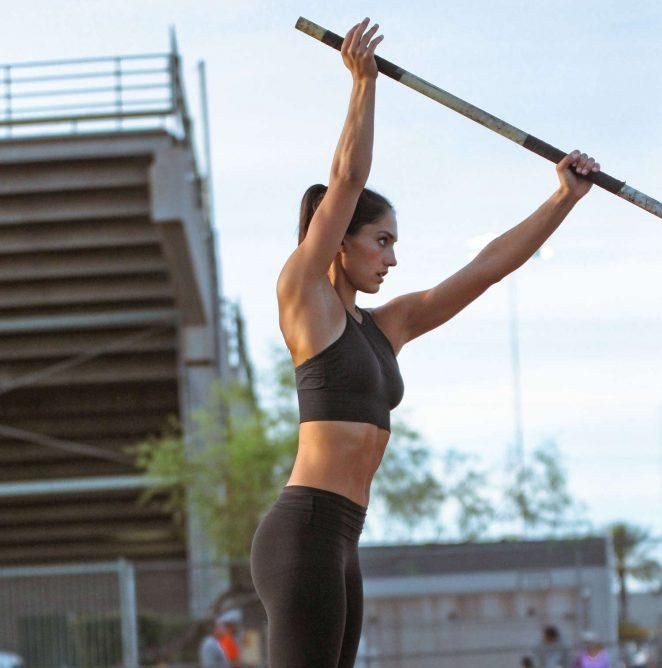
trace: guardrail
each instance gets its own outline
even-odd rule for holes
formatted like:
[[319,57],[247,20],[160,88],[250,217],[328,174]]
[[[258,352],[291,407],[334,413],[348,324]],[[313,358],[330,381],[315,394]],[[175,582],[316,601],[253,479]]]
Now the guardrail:
[[190,142],[191,123],[187,108],[180,62],[175,39],[172,32],[170,53],[166,53],[0,64],[0,134],[10,137],[61,132],[63,127],[68,125],[71,132],[110,130],[124,130],[130,128],[166,127]]

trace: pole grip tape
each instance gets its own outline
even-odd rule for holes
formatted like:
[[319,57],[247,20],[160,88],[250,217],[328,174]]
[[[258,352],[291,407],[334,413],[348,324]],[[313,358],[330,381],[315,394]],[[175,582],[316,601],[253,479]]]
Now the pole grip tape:
[[[406,71],[393,63],[379,56],[374,56],[377,66],[379,72],[398,81]],[[329,30],[325,30],[320,39],[321,42],[339,51],[340,51],[344,38],[337,34]],[[305,27],[304,19],[300,18],[295,27],[306,32]],[[315,36],[309,32],[307,33]]]
[[[301,17],[296,22],[296,28],[319,40],[330,47],[340,51],[344,38],[337,34]],[[556,164],[566,155],[563,151],[531,135],[527,135],[523,145],[527,149]],[[625,183],[603,172],[592,172],[587,175],[577,175],[578,177],[587,179],[606,190],[614,194],[619,194]],[[379,72],[397,81],[408,71],[375,54],[375,59]]]
[[[531,135],[528,135],[523,145],[524,147],[542,157],[547,159],[556,164],[567,155],[563,151]],[[614,194],[618,194],[625,184],[625,181],[620,181],[609,175],[601,171],[597,172],[591,172],[587,175],[575,175],[581,178],[587,179],[595,184]]]

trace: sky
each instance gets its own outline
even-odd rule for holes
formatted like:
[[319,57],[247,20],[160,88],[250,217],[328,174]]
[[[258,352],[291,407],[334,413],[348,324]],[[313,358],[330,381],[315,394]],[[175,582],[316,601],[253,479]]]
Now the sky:
[[[298,207],[302,193],[313,182],[327,182],[332,156],[346,113],[352,81],[337,52],[293,29],[300,15],[342,35],[365,15],[378,22],[385,37],[377,53],[423,78],[565,151],[578,148],[597,158],[605,172],[658,199],[662,199],[662,173],[656,156],[662,141],[662,88],[660,84],[662,8],[656,1],[547,2],[471,0],[415,3],[373,2],[161,0],[27,0],[3,13],[2,63],[167,51],[169,25],[176,29],[191,110],[200,127],[197,63],[205,60],[208,82],[216,223],[224,294],[243,306],[250,351],[263,383],[268,382],[272,345],[284,346],[279,330],[275,285],[280,269],[296,245]],[[596,525],[620,519],[642,524],[662,536],[662,220],[594,186],[550,239],[551,259],[532,259],[516,273],[525,453],[554,437],[567,467],[571,491],[586,504]],[[374,159],[368,184],[393,201],[398,219],[397,264],[376,295],[357,295],[358,306],[373,308],[403,293],[430,288],[463,266],[471,258],[470,238],[498,234],[521,222],[553,193],[558,183],[553,164],[391,80],[378,78]],[[435,454],[453,446],[494,465],[502,463],[513,440],[513,387],[510,345],[509,276],[449,322],[406,345],[398,357],[406,394],[392,415],[418,430]]]

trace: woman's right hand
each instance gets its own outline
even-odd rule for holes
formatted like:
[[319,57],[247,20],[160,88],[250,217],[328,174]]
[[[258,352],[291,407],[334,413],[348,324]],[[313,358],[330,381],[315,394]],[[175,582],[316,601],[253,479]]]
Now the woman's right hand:
[[373,79],[377,77],[378,71],[374,55],[376,47],[383,39],[383,34],[373,39],[379,25],[375,23],[371,28],[366,31],[370,18],[365,18],[362,22],[356,25],[347,32],[341,47],[341,52],[344,63],[350,71],[354,79]]

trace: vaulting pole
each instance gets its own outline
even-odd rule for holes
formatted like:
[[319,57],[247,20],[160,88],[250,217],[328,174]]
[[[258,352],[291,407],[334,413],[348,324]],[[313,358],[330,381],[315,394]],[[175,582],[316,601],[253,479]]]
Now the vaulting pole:
[[[438,102],[556,164],[564,157],[566,153],[488,113],[378,56],[374,56],[379,72]],[[642,208],[656,216],[662,218],[662,203],[633,188],[601,171],[576,176],[590,180],[598,186]],[[300,16],[296,24],[297,29],[339,51],[343,41],[342,37]]]

